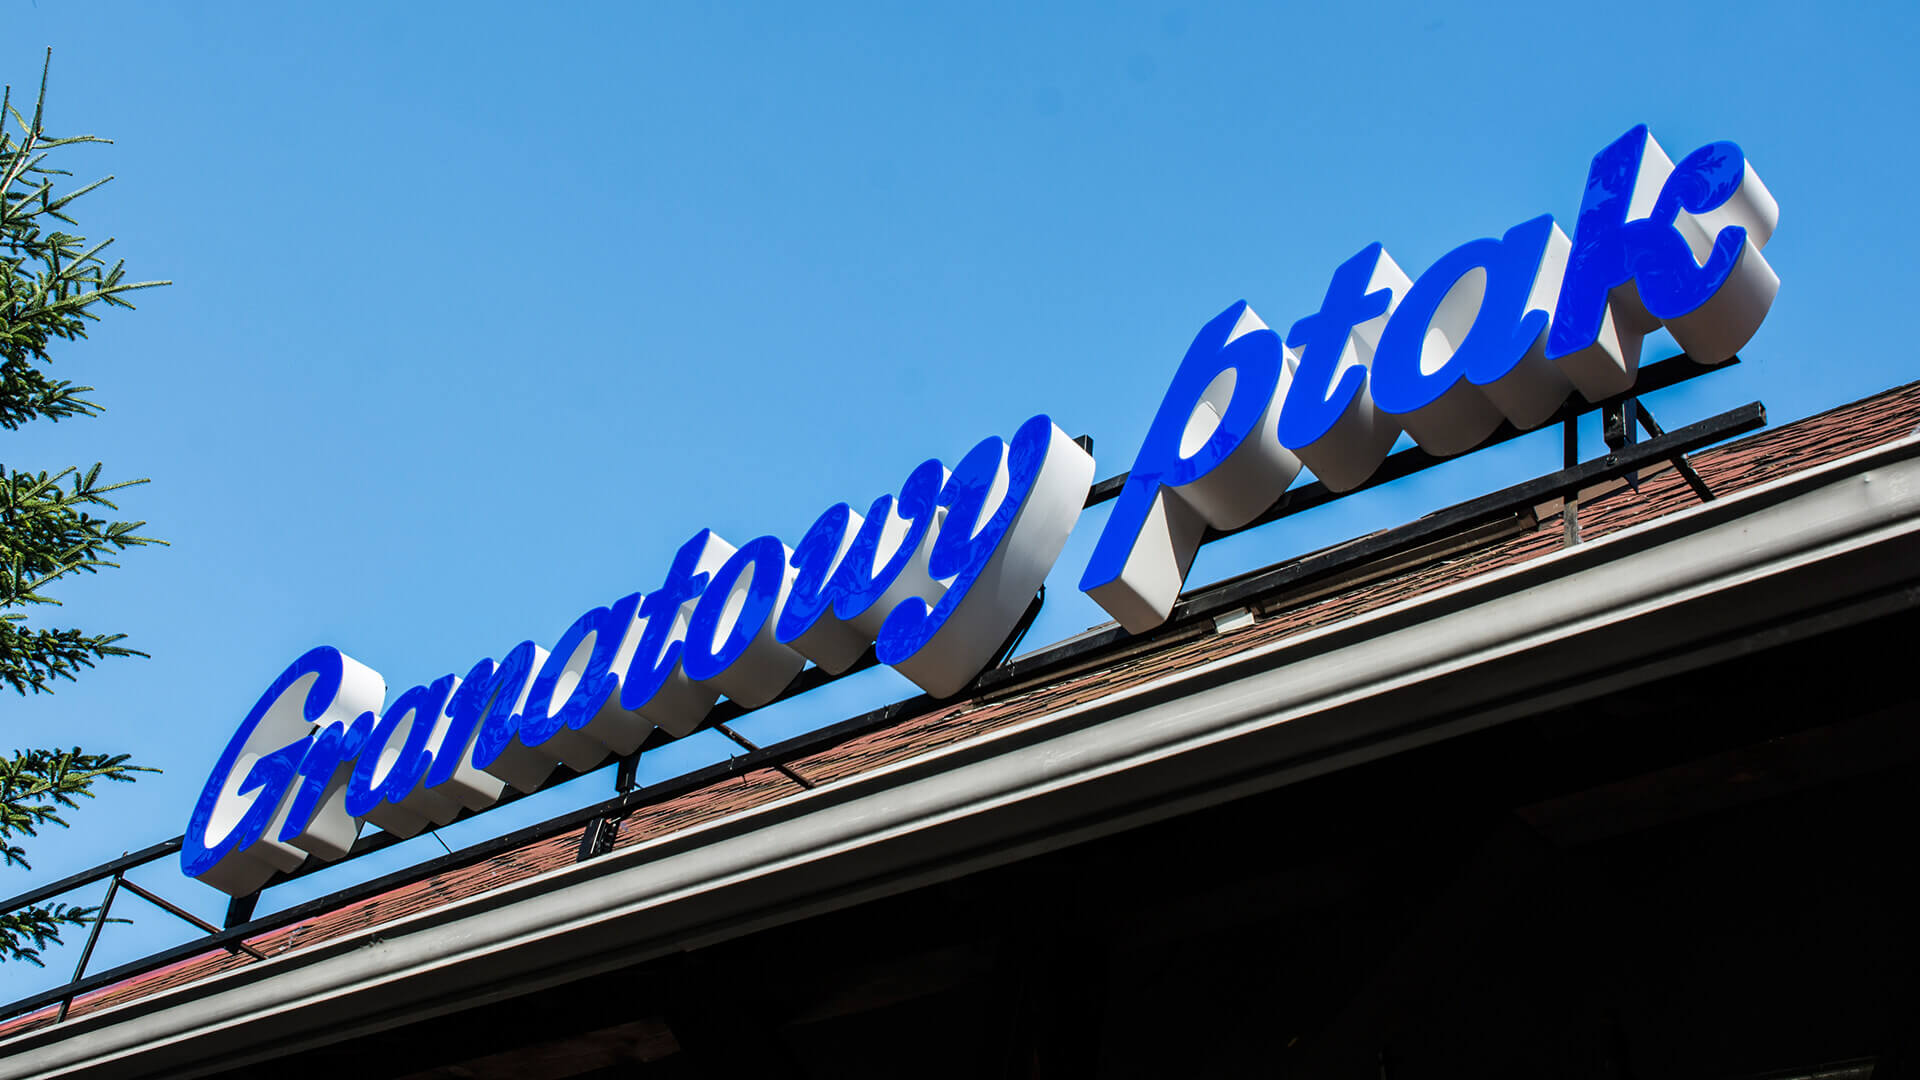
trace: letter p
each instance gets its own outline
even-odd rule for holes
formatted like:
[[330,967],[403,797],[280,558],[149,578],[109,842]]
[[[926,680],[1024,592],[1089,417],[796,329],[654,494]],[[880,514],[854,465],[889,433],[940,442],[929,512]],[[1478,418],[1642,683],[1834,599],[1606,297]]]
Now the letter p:
[[1190,346],[1155,417],[1081,581],[1081,588],[1131,632],[1142,632],[1161,624],[1169,616],[1207,527],[1229,529],[1244,525],[1272,506],[1302,468],[1299,459],[1279,443],[1278,414],[1292,380],[1293,364],[1280,338],[1241,300],[1206,324]]

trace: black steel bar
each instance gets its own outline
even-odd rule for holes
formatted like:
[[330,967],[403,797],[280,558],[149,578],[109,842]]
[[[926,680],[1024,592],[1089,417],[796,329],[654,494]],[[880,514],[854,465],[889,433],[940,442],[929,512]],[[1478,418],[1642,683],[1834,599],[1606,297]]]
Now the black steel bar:
[[[295,870],[274,875],[263,890],[395,845],[411,838],[381,831],[361,835],[342,859],[330,862],[310,858]],[[773,703],[783,701],[859,671],[876,666],[878,662],[871,647],[849,668],[835,675],[811,666],[803,670]],[[623,759],[625,780],[616,769],[616,791],[629,791],[633,789],[638,754],[671,740],[661,738],[650,740],[630,759]],[[100,879],[110,867],[104,865],[28,895],[52,895],[52,888],[60,891]],[[716,726],[752,711],[730,701],[721,701],[709,714],[706,726]],[[583,775],[561,764],[543,790]],[[490,810],[525,797],[530,794],[508,787],[499,800],[485,809]],[[178,851],[183,838],[176,837],[152,850]],[[250,919],[252,910],[249,906],[244,913],[236,917],[230,912],[228,926],[237,925]],[[476,811],[463,808],[449,824],[457,823],[485,810]],[[631,760],[631,766],[624,765],[625,760]]]
[[[1342,497],[1383,485],[1455,459],[1548,427],[1557,421],[1565,426],[1567,440],[1565,464],[1570,467],[1578,462],[1576,418],[1586,413],[1618,407],[1634,399],[1632,395],[1672,385],[1715,369],[1711,366],[1701,365],[1682,355],[1644,369],[1645,385],[1637,384],[1632,394],[1616,396],[1590,405],[1579,399],[1564,406],[1540,426],[1524,431],[1504,422],[1489,436],[1470,450],[1441,459],[1415,446],[1390,455],[1363,484],[1344,491],[1333,491],[1317,481],[1288,490],[1269,510],[1233,530],[1206,530],[1203,544],[1242,532],[1333,502]],[[1574,536],[1577,542],[1577,520]]]
[[[295,870],[276,874],[262,889],[269,888],[396,845],[410,838],[382,831],[361,835],[342,859],[330,862],[310,858]],[[878,665],[874,650],[870,647],[852,666],[836,675],[814,666],[806,667],[769,705],[783,701],[841,678]],[[631,758],[632,767],[627,767],[624,782],[618,769],[615,775],[616,792],[633,791],[638,757],[674,739],[657,730]],[[702,726],[718,726],[753,711],[727,699],[718,703],[709,713]],[[529,795],[509,786],[499,800],[482,810],[461,809],[449,824],[457,823]],[[581,776],[563,764],[557,767],[543,791]],[[230,919],[229,925],[238,925]]]
[[227,929],[251,921],[260,896],[260,890],[245,896],[234,897],[230,900],[224,922]]
[[[1533,505],[1765,425],[1765,409],[1756,402],[1613,454],[1470,501],[1360,542],[1203,588],[1183,598],[1162,628],[1132,636],[1117,626],[1077,638],[981,673],[959,696],[969,696],[1077,662],[1124,643],[1147,643],[1190,631],[1191,624],[1270,592],[1286,589],[1419,546],[1441,536],[1490,521]],[[230,907],[228,928],[201,941],[183,944],[86,979],[0,1008],[0,1020],[214,949],[231,948],[235,943],[436,874],[581,827],[598,818],[618,819],[642,807],[698,789],[720,779],[756,768],[780,767],[786,757],[822,749],[848,737],[933,710],[943,702],[920,695],[616,797],[256,919],[249,917],[258,895],[236,899]],[[795,679],[787,694],[801,692],[835,678],[810,667]],[[356,844],[348,857],[400,842],[379,832]],[[715,708],[713,723],[720,724],[747,711],[727,702]],[[311,860],[303,869],[277,878],[274,884],[337,864]],[[98,880],[98,870],[56,884]],[[179,837],[148,851],[178,850]],[[871,651],[851,671],[874,664]]]
[[184,837],[175,837],[61,879],[0,902],[0,913],[9,912],[53,898],[72,889],[86,885],[177,852],[181,849]]
[[[150,903],[208,933],[218,933],[221,928],[178,906],[127,878],[121,877],[119,881],[121,886]],[[267,959],[264,955],[243,942],[235,944],[232,951],[241,951],[261,960]]]
[[615,793],[623,793],[633,790],[637,785],[637,770],[640,756],[637,751],[620,759],[616,767],[615,780]]
[[[1322,485],[1308,484],[1289,492],[1290,500],[1284,498],[1274,508],[1241,529],[1245,530],[1275,520],[1281,507],[1293,514],[1350,493],[1374,487],[1439,464],[1585,414],[1614,405],[1642,394],[1654,392],[1739,363],[1738,356],[1721,365],[1699,364],[1683,353],[1641,368],[1634,388],[1626,393],[1591,403],[1577,396],[1535,428],[1523,431],[1503,422],[1494,433],[1471,449],[1447,458],[1437,458],[1414,447],[1389,456],[1369,480],[1348,492],[1327,492]],[[1090,507],[1117,497],[1129,475],[1123,472],[1092,485],[1084,505]],[[1569,458],[1567,464],[1572,465],[1578,458]]]
[[1187,628],[1218,613],[1244,606],[1261,590],[1287,590],[1420,546],[1446,534],[1497,520],[1510,513],[1530,512],[1533,507],[1560,494],[1574,492],[1630,470],[1764,426],[1765,408],[1756,402],[1686,427],[1663,438],[1638,444],[1632,449],[1498,491],[1363,540],[1198,589],[1183,596],[1164,625],[1143,635],[1131,635],[1116,625],[985,672],[974,684],[980,691],[1022,680],[1129,642],[1149,642],[1190,632]]
[[576,862],[583,862],[611,851],[618,829],[618,819],[603,816],[589,821],[583,830],[579,847],[576,857]]
[[[771,767],[805,790],[812,790],[817,784],[785,763],[773,762]],[[713,725],[730,739],[750,752],[761,752],[764,748],[725,724]]]
[[725,723],[716,723],[711,726],[724,736],[743,748],[750,751],[759,748],[745,737],[740,735]]
[[[1703,502],[1712,501],[1717,497],[1683,453],[1672,457],[1671,462],[1687,484]],[[1640,422],[1650,436],[1657,438],[1664,433],[1660,426],[1643,404],[1638,411],[1638,417]]]
[[1116,498],[1124,487],[1129,474],[1123,472],[1095,483],[1090,487],[1083,506],[1088,508]]
[[[381,831],[362,834],[357,838],[346,856],[332,862],[309,858],[294,870],[275,874],[262,890],[336,866],[361,856],[379,851],[414,838]],[[615,770],[615,791],[632,790],[640,753],[671,741],[663,738],[657,741],[650,741],[628,758],[621,760],[622,765]],[[483,810],[460,809],[448,824],[460,823],[473,816],[519,800],[531,794],[509,786],[503,790],[502,796]],[[588,774],[577,772],[563,764],[559,764],[541,790],[546,790]],[[732,702],[722,702],[708,715],[715,716],[726,714]],[[251,918],[251,906],[237,921],[230,912],[228,925],[236,925]],[[444,847],[446,842],[438,837],[438,829],[446,826],[440,825],[419,835],[432,835]],[[790,686],[777,701],[800,691]],[[730,715],[736,716],[745,711],[736,708]],[[627,779],[621,780],[623,767]],[[597,766],[588,773],[596,771],[603,766]],[[809,668],[802,676],[815,669]],[[630,761],[632,766],[624,765]]]
[[1603,421],[1603,440],[1610,449],[1617,451],[1636,441],[1637,398],[1630,398],[1602,409]]
[[1016,623],[1003,645],[995,652],[987,665],[987,669],[999,667],[1011,657],[1036,620],[1044,605],[1045,599],[1045,588],[1043,583],[1039,588],[1035,596]]
[[[622,817],[648,805],[664,801],[752,769],[766,767],[800,749],[826,745],[856,731],[879,726],[908,714],[901,706],[924,700],[916,698],[752,752],[496,837],[250,921],[231,925],[217,934],[160,951],[61,988],[28,997],[0,1007],[0,1021],[57,1002],[62,996],[83,994],[207,952],[228,949],[231,944],[281,928],[444,871],[469,865],[497,854],[569,832],[597,817]],[[259,893],[236,899],[230,908],[251,907]],[[834,739],[819,738],[831,730]]]
[[[1578,500],[1577,493],[1562,499],[1563,546],[1570,546],[1579,543]],[[1563,460],[1565,468],[1575,467],[1579,461],[1577,417],[1570,417],[1563,421]]]
[[1423,517],[1409,524],[1366,539],[1250,574],[1176,605],[1174,617],[1195,617],[1242,605],[1261,594],[1323,578],[1350,565],[1389,557],[1472,527],[1490,523],[1558,496],[1563,498],[1595,484],[1620,477],[1680,453],[1765,425],[1765,407],[1756,402],[1586,463],[1510,487]]
[[1637,411],[1637,420],[1650,437],[1659,437],[1664,434],[1664,431],[1648,410],[1643,407]]
[[[294,870],[275,874],[263,890],[387,848],[413,838],[382,831],[363,834],[357,838],[346,856],[332,863],[310,858]],[[507,786],[500,798],[490,805],[490,809],[517,801],[529,794]],[[549,786],[553,786],[580,776],[563,765],[556,768]],[[236,920],[230,911],[227,924],[231,926],[251,919],[251,906]],[[449,824],[457,823],[483,811],[473,811],[462,808]],[[445,826],[437,826],[431,831],[437,836],[437,829]]]
[[[855,663],[838,674],[830,673],[816,666],[809,666],[803,669],[782,693],[768,704],[783,701],[844,677],[879,665],[873,648],[869,647]],[[719,702],[709,714],[708,723],[728,722],[754,710],[739,705],[731,700]]]
[[1711,502],[1717,497],[1697,471],[1683,455],[1672,459],[1672,463],[1683,479],[1703,502]]
[[[115,873],[110,880],[101,904],[98,909],[72,976],[67,985],[71,987],[80,983],[108,916],[122,879],[120,873]],[[55,1022],[64,1021],[68,1014],[73,998],[78,995],[76,991],[61,998]]]
[[[1628,398],[1617,403],[1609,405],[1602,410],[1603,440],[1610,449],[1616,452],[1635,442],[1638,432],[1636,420],[1639,411],[1637,398]],[[1638,490],[1638,472],[1627,473],[1624,478],[1632,489]]]
[[[261,890],[300,878],[413,839],[382,830],[363,834],[357,838],[345,857],[332,862],[309,858],[294,870],[275,874]],[[671,740],[663,738],[645,744],[615,769],[615,791],[632,790],[640,754]],[[460,823],[473,816],[519,800],[532,794],[507,786],[499,799],[483,810],[460,809],[448,824]],[[557,766],[542,790],[547,790],[587,774],[577,772],[562,764]],[[709,716],[737,716],[746,711],[736,708],[728,712],[733,703],[722,701]],[[236,925],[251,918],[251,908],[236,921],[230,913],[228,925]],[[777,701],[802,691],[790,686]],[[439,840],[437,830],[446,826],[437,826],[430,832]],[[626,780],[622,780],[621,768],[625,768]],[[821,683],[813,683],[803,689],[809,689]],[[810,668],[803,672],[803,676],[816,669]],[[624,764],[629,761],[633,764],[629,767]]]

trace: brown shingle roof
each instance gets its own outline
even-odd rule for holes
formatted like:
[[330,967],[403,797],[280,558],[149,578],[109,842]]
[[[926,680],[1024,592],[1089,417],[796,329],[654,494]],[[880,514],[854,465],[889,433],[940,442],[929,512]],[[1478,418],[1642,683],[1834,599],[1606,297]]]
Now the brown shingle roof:
[[[873,730],[788,762],[789,768],[813,784],[831,783],[1105,695],[1117,686],[1140,683],[1274,641],[1278,638],[1359,615],[1552,552],[1564,543],[1557,517],[1547,526],[1496,540],[1390,574],[1265,612],[1255,624],[1240,631],[1177,639],[1149,649],[1120,650],[1067,671],[1051,672]],[[1691,459],[1704,481],[1719,494],[1746,489],[1905,437],[1920,427],[1920,383],[1913,383],[1698,454]],[[575,863],[580,833],[576,831],[526,845],[262,935],[249,943],[268,957],[353,933]],[[615,847],[625,847],[799,793],[803,787],[774,769],[763,769],[732,777],[634,812],[621,821]],[[1582,502],[1577,514],[1582,539],[1598,538],[1684,509],[1698,500],[1675,469],[1643,477],[1637,489],[1625,488]],[[153,995],[256,961],[217,950],[128,980],[74,1001],[72,1013],[83,1013]],[[52,1008],[0,1025],[0,1037],[52,1022]]]

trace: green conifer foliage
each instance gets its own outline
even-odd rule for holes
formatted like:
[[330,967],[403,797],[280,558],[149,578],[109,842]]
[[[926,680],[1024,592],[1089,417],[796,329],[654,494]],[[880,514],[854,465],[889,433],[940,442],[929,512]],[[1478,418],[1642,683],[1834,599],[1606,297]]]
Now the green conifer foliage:
[[[131,307],[124,294],[165,281],[126,282],[122,263],[104,258],[111,239],[95,243],[66,230],[78,228],[68,208],[112,177],[71,188],[50,159],[63,146],[108,141],[87,135],[56,138],[44,131],[45,69],[31,116],[16,106],[9,86],[0,102],[0,430],[13,431],[25,423],[97,415],[100,407],[87,397],[93,388],[49,375],[52,342],[79,340],[102,310]],[[145,480],[102,482],[100,464],[47,471],[8,464],[0,451],[0,680],[21,696],[43,693],[107,656],[145,655],[121,644],[124,636],[33,625],[27,613],[58,603],[47,590],[65,577],[116,565],[110,557],[131,547],[162,542],[138,533],[144,523],[108,520],[95,514],[118,510],[108,495]],[[76,747],[69,750],[25,749],[0,758],[0,866],[29,866],[17,839],[35,836],[44,825],[67,826],[61,811],[74,809],[97,781],[130,781],[141,770],[124,755],[89,754]],[[39,950],[58,942],[61,929],[86,924],[95,909],[55,903],[0,913],[0,958],[39,963]],[[13,737],[24,735],[23,710],[13,706],[6,711]]]

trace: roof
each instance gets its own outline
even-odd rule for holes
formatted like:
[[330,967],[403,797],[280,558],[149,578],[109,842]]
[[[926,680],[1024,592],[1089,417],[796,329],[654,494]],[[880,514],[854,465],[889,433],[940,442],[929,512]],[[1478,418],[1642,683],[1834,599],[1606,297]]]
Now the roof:
[[[1311,593],[1262,597],[1251,623],[1229,632],[1157,640],[1143,646],[1102,652],[1071,668],[1043,673],[855,735],[772,768],[744,772],[635,811],[619,822],[614,849],[627,848],[916,757],[1111,694],[1119,687],[1138,685],[1416,598],[1456,583],[1545,556],[1564,547],[1564,529],[1555,504],[1511,531],[1419,560],[1402,559]],[[1689,460],[1717,495],[1748,489],[1908,436],[1920,425],[1920,383],[1913,383],[1697,454]],[[247,944],[269,959],[477,896],[578,862],[581,833],[575,830],[515,848],[257,936]],[[1578,507],[1579,536],[1590,540],[1651,522],[1699,503],[1679,471],[1667,468],[1640,476],[1639,483],[1583,498]],[[81,1015],[157,995],[260,960],[216,950],[75,999],[70,1015]],[[54,1022],[53,1008],[0,1024],[0,1035],[14,1035]]]

